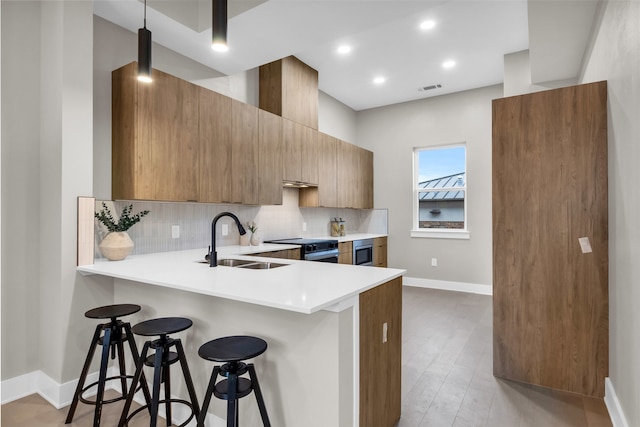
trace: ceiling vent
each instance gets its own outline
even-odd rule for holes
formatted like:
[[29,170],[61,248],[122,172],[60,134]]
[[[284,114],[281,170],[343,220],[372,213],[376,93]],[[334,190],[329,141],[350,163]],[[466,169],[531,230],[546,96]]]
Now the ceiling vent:
[[440,84],[436,84],[434,85],[433,85],[421,87],[418,90],[419,92],[431,90],[442,88],[442,85]]

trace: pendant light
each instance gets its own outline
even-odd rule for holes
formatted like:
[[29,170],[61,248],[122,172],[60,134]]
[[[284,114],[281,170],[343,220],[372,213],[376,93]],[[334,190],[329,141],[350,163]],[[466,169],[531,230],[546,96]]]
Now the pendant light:
[[152,82],[151,71],[152,73],[151,58],[152,43],[151,32],[146,27],[146,0],[144,2],[144,23],[143,28],[138,29],[138,80],[142,82]]
[[228,50],[227,41],[227,0],[212,0],[212,49],[221,52],[225,52]]

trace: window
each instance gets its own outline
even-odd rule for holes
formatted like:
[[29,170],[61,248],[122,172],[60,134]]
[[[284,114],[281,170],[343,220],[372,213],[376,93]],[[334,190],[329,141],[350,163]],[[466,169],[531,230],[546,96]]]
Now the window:
[[466,197],[467,193],[466,176],[466,148],[464,144],[414,149],[414,171],[413,224],[411,237],[454,238],[468,239],[469,235],[467,228],[467,210]]

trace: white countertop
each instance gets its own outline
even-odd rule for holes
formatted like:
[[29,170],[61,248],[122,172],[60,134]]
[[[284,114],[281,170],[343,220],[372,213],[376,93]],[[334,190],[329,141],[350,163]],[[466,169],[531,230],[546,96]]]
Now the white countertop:
[[94,264],[77,268],[82,274],[96,274],[207,295],[308,314],[325,309],[336,311],[334,306],[363,292],[404,274],[405,270],[314,262],[295,260],[267,258],[242,255],[253,253],[299,247],[295,245],[264,244],[259,246],[227,246],[217,248],[218,259],[233,258],[268,261],[289,264],[279,268],[259,270],[220,266],[213,268],[197,261],[202,260],[208,250],[204,249],[129,256],[124,261],[98,261]]

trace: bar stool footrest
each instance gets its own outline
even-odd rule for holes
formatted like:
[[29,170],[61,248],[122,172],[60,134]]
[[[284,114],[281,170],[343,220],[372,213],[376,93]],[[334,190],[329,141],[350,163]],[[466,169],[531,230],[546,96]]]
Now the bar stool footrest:
[[[175,403],[183,404],[187,406],[191,409],[191,413],[189,417],[181,424],[175,427],[183,427],[187,426],[192,419],[194,419],[195,415],[194,409],[192,404],[188,401],[181,399],[164,399],[158,401],[158,411],[160,414],[160,405],[168,403],[172,404]],[[126,420],[126,426],[133,417],[144,410],[149,410],[149,406],[148,404],[138,408],[134,411],[130,413]],[[175,423],[175,420],[172,421]]]
[[[98,380],[86,386],[81,390],[78,400],[83,403],[91,405],[97,405],[97,402],[94,400],[89,400],[83,396],[87,391],[93,387],[97,386],[99,384],[99,380]],[[125,399],[128,392],[126,389],[122,395],[108,400],[103,400],[101,404],[107,404],[117,402]],[[105,383],[109,381],[125,379],[133,379],[133,375],[125,375],[123,376],[119,375],[106,378]],[[141,386],[139,386],[136,391],[136,392],[140,390]]]
[[[242,377],[237,377],[237,389],[236,398],[239,399],[246,396],[250,394],[253,389],[252,383],[249,379]],[[226,379],[215,384],[214,390],[214,394],[217,398],[221,399],[228,400],[228,385],[229,381]]]

